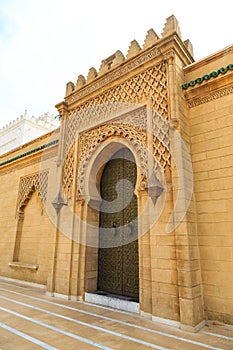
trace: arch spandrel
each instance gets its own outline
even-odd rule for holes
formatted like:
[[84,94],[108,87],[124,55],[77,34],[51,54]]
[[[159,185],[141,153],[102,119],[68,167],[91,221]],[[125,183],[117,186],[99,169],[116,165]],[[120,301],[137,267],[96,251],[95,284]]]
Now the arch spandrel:
[[[83,191],[84,185],[84,178],[87,166],[96,150],[104,143],[108,140],[115,138],[122,139],[133,149],[135,154],[137,154],[138,162],[142,179],[141,182],[147,183],[148,174],[151,170],[148,165],[150,152],[151,158],[155,158],[155,169],[159,167],[163,170],[168,165],[170,165],[169,138],[170,126],[169,122],[161,116],[147,108],[144,105],[126,114],[83,132],[79,134],[76,143],[78,148],[77,153],[78,162],[77,163],[77,177],[79,195]],[[73,144],[67,153],[64,164],[63,173],[63,188],[68,197],[71,195],[71,184],[73,181],[72,171],[75,162],[74,157],[74,150],[75,145]],[[148,113],[151,117],[151,123],[148,122]],[[66,176],[68,183],[64,178]],[[141,186],[137,186],[138,190]],[[70,158],[68,157],[71,152]]]
[[38,191],[38,194],[42,201],[43,202],[47,201],[46,200],[48,181],[48,176],[49,172],[50,171],[47,170],[40,172],[29,175],[20,179],[18,194],[16,209],[16,213],[20,214],[22,212],[22,208],[25,207],[26,204],[30,198],[33,192]]
[[100,180],[104,167],[111,157],[118,151],[123,148],[128,148],[132,153],[134,157],[137,167],[137,179],[135,189],[136,191],[141,188],[142,183],[145,179],[142,167],[140,156],[133,144],[129,140],[119,137],[110,137],[100,144],[92,154],[86,165],[85,170],[81,179],[82,180],[81,184],[79,181],[79,195],[88,202],[92,200],[97,203],[101,201],[99,186]]

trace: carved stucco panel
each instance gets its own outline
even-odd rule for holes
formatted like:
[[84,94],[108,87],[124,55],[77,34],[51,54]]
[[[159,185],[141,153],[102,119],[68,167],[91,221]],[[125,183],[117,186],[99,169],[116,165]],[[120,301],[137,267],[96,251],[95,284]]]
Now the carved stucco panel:
[[[138,74],[119,85],[112,88],[82,104],[70,112],[66,121],[65,140],[65,156],[63,168],[63,189],[67,194],[72,187],[74,170],[74,144],[78,134],[82,131],[101,125],[107,121],[108,123],[118,115],[123,114],[128,110],[134,106],[134,108],[148,99],[152,101],[151,109],[157,113],[156,115],[160,115],[162,119],[168,120],[168,89],[167,82],[166,63],[163,61],[156,66]],[[161,156],[161,152],[166,153],[168,148],[165,136],[167,129],[161,137],[161,129],[155,121],[152,132],[157,133],[153,140],[159,140],[159,154],[157,154],[157,145],[154,153],[158,159],[161,158],[164,164],[168,162],[169,155]]]
[[49,172],[50,171],[47,170],[40,172],[21,178],[19,184],[18,197],[17,199],[16,212],[18,212],[20,208],[24,205],[25,201],[30,198],[29,197],[33,189],[37,190],[42,202],[46,201],[47,190],[48,184],[48,176]]
[[84,134],[80,140],[80,144],[82,151],[81,159],[81,163],[78,174],[78,178],[79,190],[82,191],[85,172],[85,170],[90,158],[100,143],[112,136],[118,136],[122,138],[126,139],[131,142],[137,153],[139,157],[140,161],[140,165],[143,177],[146,178],[147,174],[147,150],[146,143],[147,139],[145,131],[140,132],[136,128],[126,124],[115,123],[113,124],[108,124]]

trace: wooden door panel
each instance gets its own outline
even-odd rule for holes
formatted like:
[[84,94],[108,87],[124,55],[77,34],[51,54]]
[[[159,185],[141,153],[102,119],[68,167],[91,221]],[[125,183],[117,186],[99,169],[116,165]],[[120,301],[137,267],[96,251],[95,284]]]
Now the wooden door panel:
[[[137,198],[133,192],[136,181],[136,165],[132,153],[126,149],[122,149],[114,155],[114,156],[107,164],[103,172],[101,183],[101,196],[104,201],[101,207],[100,219],[99,242],[98,289],[110,293],[138,298],[139,288],[138,265],[138,236],[137,213]],[[107,212],[110,206],[112,213]],[[131,182],[132,186],[126,181],[120,180],[127,180]],[[116,190],[117,185],[120,195]]]

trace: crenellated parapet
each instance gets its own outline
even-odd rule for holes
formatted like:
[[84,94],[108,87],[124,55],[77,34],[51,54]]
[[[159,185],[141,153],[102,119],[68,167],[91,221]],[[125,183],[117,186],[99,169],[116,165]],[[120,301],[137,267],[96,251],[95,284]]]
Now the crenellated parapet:
[[21,115],[21,116],[15,119],[7,124],[0,128],[0,132],[6,131],[10,129],[12,126],[16,125],[21,121],[24,119],[24,115]]
[[164,26],[163,31],[160,38],[158,35],[152,28],[148,30],[142,47],[140,45],[136,40],[131,41],[129,48],[125,57],[121,51],[119,50],[107,58],[102,60],[98,71],[93,67],[90,68],[87,77],[83,75],[78,76],[76,84],[72,82],[68,82],[66,86],[66,97],[67,97],[75,92],[80,90],[97,80],[99,78],[121,66],[130,62],[137,56],[146,52],[157,46],[159,47],[167,38],[175,34],[186,49],[189,57],[193,58],[193,50],[191,42],[188,40],[182,41],[180,28],[177,20],[173,14],[172,16],[168,17]]
[[55,119],[54,115],[49,113],[49,112],[43,114],[37,117],[33,116],[29,116],[29,115],[26,109],[24,113],[24,114],[19,116],[19,117],[10,122],[1,128],[0,129],[0,133],[2,132],[6,132],[13,128],[25,120],[29,121],[43,128],[48,131],[48,132],[53,130],[59,126],[59,122]]
[[53,114],[45,113],[43,115],[36,117],[29,115],[26,109],[24,114],[19,117],[6,125],[0,129],[0,155],[3,154],[28,142],[52,131],[58,128],[60,123],[54,116]]

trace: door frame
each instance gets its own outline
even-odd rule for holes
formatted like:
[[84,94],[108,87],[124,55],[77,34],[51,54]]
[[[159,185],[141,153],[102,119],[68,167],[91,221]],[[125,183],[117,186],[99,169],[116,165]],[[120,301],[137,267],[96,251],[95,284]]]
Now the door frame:
[[[148,284],[146,280],[148,276],[144,276],[143,267],[143,253],[145,245],[148,246],[147,237],[141,233],[150,230],[149,208],[140,212],[141,205],[145,204],[148,200],[147,192],[142,185],[144,180],[143,176],[142,167],[140,164],[140,156],[137,152],[132,143],[126,139],[117,136],[115,137],[110,137],[99,145],[89,160],[84,176],[82,199],[83,199],[82,208],[82,223],[81,234],[85,239],[86,244],[82,251],[82,256],[79,257],[84,261],[82,275],[83,287],[78,288],[83,291],[83,293],[97,290],[98,272],[98,247],[99,225],[99,210],[101,202],[100,189],[100,182],[103,170],[105,165],[117,151],[123,148],[128,148],[134,156],[137,168],[137,179],[134,193],[135,192],[138,202],[138,243],[139,265],[139,302],[144,299],[144,291],[146,291],[146,298],[148,298],[148,292],[151,293],[148,289]],[[150,258],[150,253],[149,250],[146,254],[146,259]]]

